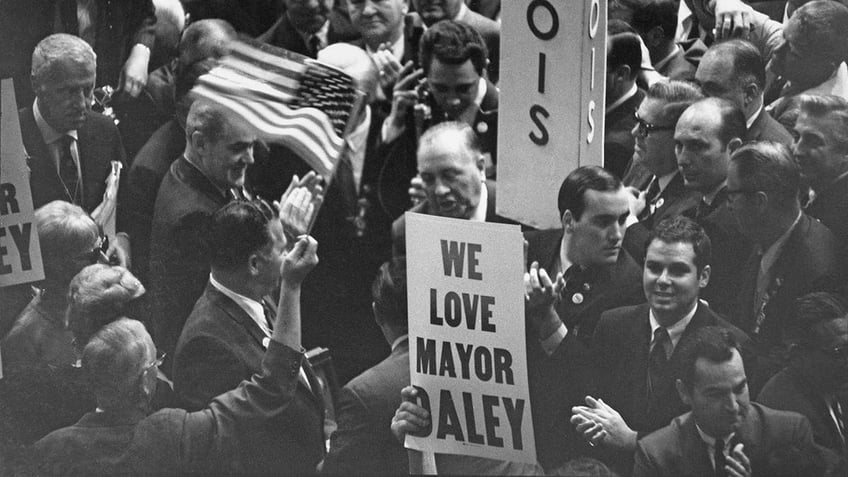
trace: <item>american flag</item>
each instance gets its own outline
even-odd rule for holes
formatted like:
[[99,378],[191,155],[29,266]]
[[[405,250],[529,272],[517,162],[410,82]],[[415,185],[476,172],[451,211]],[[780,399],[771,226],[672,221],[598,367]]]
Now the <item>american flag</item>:
[[221,59],[219,64],[208,73],[200,77],[193,93],[222,105],[243,117],[267,136],[290,147],[314,169],[325,177],[330,177],[345,145],[343,137],[358,96],[352,78],[343,72],[301,55],[263,44],[239,41],[230,44],[230,53]]

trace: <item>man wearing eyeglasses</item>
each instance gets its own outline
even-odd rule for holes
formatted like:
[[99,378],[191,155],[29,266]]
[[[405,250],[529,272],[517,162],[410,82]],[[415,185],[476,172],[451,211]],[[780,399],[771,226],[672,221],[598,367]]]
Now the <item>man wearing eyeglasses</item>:
[[317,241],[304,235],[282,261],[282,282],[278,308],[261,372],[235,389],[220,395],[201,411],[191,413],[178,409],[163,409],[151,414],[149,404],[156,387],[156,371],[163,359],[142,323],[122,318],[105,326],[93,335],[83,351],[82,366],[89,378],[98,404],[97,410],[87,413],[75,425],[55,431],[36,443],[34,450],[38,475],[180,475],[190,473],[244,475],[313,475],[325,452],[322,430],[323,414],[316,413],[312,404],[301,397],[300,370],[305,359],[301,345],[299,301],[301,283],[317,262]]
[[679,215],[695,206],[700,195],[685,188],[683,177],[678,171],[673,139],[674,128],[680,116],[687,107],[702,97],[698,89],[689,83],[678,81],[656,82],[649,90],[646,98],[639,106],[635,116],[635,123],[629,132],[635,141],[633,160],[634,166],[646,171],[649,176],[648,183],[642,192],[633,191],[637,199],[636,215],[629,219],[627,231],[624,238],[624,248],[641,264],[644,260],[645,249],[644,245],[653,227],[665,218]]
[[793,343],[788,366],[770,379],[760,392],[757,401],[772,408],[797,412],[808,418],[812,425],[814,438],[817,443],[838,453],[848,463],[848,435],[846,431],[848,412],[848,311],[843,297],[825,292],[817,292],[798,299],[795,323],[796,332],[792,338]]
[[727,207],[739,224],[742,233],[754,243],[754,250],[741,272],[736,302],[729,317],[733,323],[751,336],[758,351],[758,372],[749,377],[755,394],[771,376],[781,369],[788,354],[784,340],[787,325],[791,322],[795,299],[807,293],[831,286],[830,280],[837,284],[842,276],[837,240],[826,226],[808,216],[801,210],[799,201],[800,175],[799,167],[785,147],[775,143],[762,142],[743,145],[732,156],[727,178]]

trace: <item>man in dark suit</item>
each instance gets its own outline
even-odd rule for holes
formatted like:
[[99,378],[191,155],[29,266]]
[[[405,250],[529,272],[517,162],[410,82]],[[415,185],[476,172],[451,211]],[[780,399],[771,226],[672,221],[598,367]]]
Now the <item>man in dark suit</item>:
[[717,327],[706,327],[698,330],[680,349],[680,364],[675,385],[680,396],[692,411],[677,418],[669,425],[639,441],[633,473],[634,477],[727,475],[748,476],[801,475],[824,475],[819,458],[821,450],[814,444],[809,421],[799,414],[774,410],[756,403],[750,403],[746,374],[739,346],[732,333]]
[[302,237],[284,260],[279,308],[268,350],[264,358],[262,372],[233,390],[219,396],[201,411],[191,413],[177,409],[164,409],[149,415],[149,400],[155,391],[157,369],[163,360],[141,322],[123,318],[109,324],[94,334],[83,352],[82,362],[98,401],[98,411],[86,414],[77,424],[51,433],[36,444],[35,453],[39,475],[65,474],[92,475],[219,473],[312,475],[325,454],[322,401],[305,396],[310,393],[299,381],[301,365],[304,361],[300,340],[299,292],[302,280],[316,262],[317,243],[311,237]]
[[[29,157],[30,181],[34,207],[38,208],[54,200],[63,200],[80,206],[91,214],[103,202],[107,179],[113,170],[112,161],[125,165],[125,154],[117,128],[109,118],[90,111],[91,99],[96,77],[95,73],[96,63],[93,49],[79,38],[64,34],[50,35],[39,43],[33,53],[32,80],[36,98],[33,106],[19,111],[22,138]],[[122,266],[130,266],[129,237],[121,232],[115,239],[109,253],[115,252]],[[125,213],[128,207],[123,198],[126,187],[119,187],[118,231],[126,230]]]
[[586,452],[586,445],[569,424],[572,406],[580,404],[589,390],[591,359],[588,347],[592,332],[602,312],[615,307],[639,303],[645,299],[641,291],[639,267],[621,247],[624,217],[628,215],[629,194],[614,175],[599,167],[579,167],[566,177],[560,189],[557,202],[564,229],[526,233],[528,269],[524,279],[529,288],[526,308],[527,328],[528,369],[539,463],[547,469],[555,468],[568,460]]
[[266,202],[233,201],[216,212],[208,232],[211,271],[206,288],[188,318],[177,343],[172,376],[175,390],[187,410],[195,411],[204,408],[212,398],[235,387],[240,382],[261,371],[261,366],[273,325],[273,309],[265,298],[274,294],[280,280],[280,266],[287,249],[287,241],[277,214]]
[[[495,191],[494,182],[485,180],[484,166],[485,160],[474,132],[467,124],[460,122],[442,122],[428,129],[421,138],[418,154],[418,170],[423,183],[423,191],[426,198],[409,211],[459,219],[500,223],[515,223],[508,219],[498,216],[495,212]],[[392,247],[394,256],[405,256],[406,244],[405,216],[401,216],[392,223]]]
[[[386,155],[387,166],[381,178],[384,184],[408,184],[416,174],[416,153],[420,136],[431,126],[446,121],[461,121],[469,125],[478,137],[484,154],[486,176],[492,179],[497,158],[497,113],[499,93],[496,87],[484,77],[487,49],[482,37],[471,27],[461,22],[445,20],[428,29],[421,38],[420,58],[423,72],[405,68],[393,91],[391,111],[386,118],[381,136],[382,144],[380,154]],[[386,205],[395,218],[411,207],[408,194],[389,190],[382,194]],[[422,85],[418,85],[421,74],[426,78]]]
[[665,426],[685,409],[674,387],[673,369],[680,361],[679,347],[688,341],[698,328],[717,325],[730,329],[741,341],[747,341],[747,337],[712,311],[705,303],[699,301],[699,292],[709,283],[711,248],[710,240],[701,227],[686,217],[677,217],[664,220],[654,231],[647,250],[642,282],[647,304],[620,308],[603,313],[594,334],[594,390],[601,399],[586,397],[586,406],[575,406],[572,424],[592,442],[603,446],[607,463],[625,472],[632,464],[631,457],[639,437]]
[[704,55],[695,74],[695,79],[707,96],[724,98],[736,104],[745,114],[747,133],[744,138],[750,141],[768,140],[790,146],[793,137],[785,128],[767,113],[763,107],[763,97],[765,85],[765,64],[757,47],[745,40],[735,39],[713,45]]
[[149,319],[157,346],[164,351],[172,354],[186,318],[202,293],[209,271],[208,257],[202,251],[205,223],[212,214],[232,199],[244,197],[245,171],[253,162],[253,145],[257,138],[255,131],[243,120],[219,106],[203,101],[194,101],[188,114],[186,125],[187,142],[184,154],[173,163],[159,188],[152,223],[149,272],[151,313]]
[[713,244],[712,278],[703,296],[709,300],[714,310],[723,313],[732,308],[733,297],[740,283],[739,267],[750,254],[751,244],[742,234],[737,223],[726,207],[727,189],[726,182],[728,166],[731,154],[742,142],[746,132],[744,114],[735,104],[727,100],[715,97],[698,101],[685,111],[678,122],[674,137],[679,146],[676,150],[677,162],[687,188],[701,195],[698,206],[684,213],[704,227]]
[[333,7],[334,0],[312,0],[305,2],[301,0],[285,0],[285,9],[276,22],[265,32],[256,39],[312,58],[316,58],[318,51],[331,44],[357,39],[346,28],[347,19],[341,17]]
[[691,84],[679,81],[656,82],[649,90],[646,98],[639,106],[635,116],[635,123],[630,133],[636,139],[630,177],[635,176],[638,168],[645,179],[631,183],[644,190],[636,197],[640,200],[634,215],[628,219],[623,245],[625,250],[641,264],[644,260],[645,244],[653,227],[665,218],[683,214],[697,205],[700,196],[696,191],[685,189],[683,177],[678,170],[673,137],[674,128],[682,113],[694,102],[702,98],[699,91]]
[[843,298],[828,292],[816,292],[797,299],[796,326],[797,334],[791,338],[789,365],[770,379],[759,393],[757,400],[764,405],[777,409],[797,412],[808,418],[812,425],[814,440],[820,445],[832,450],[840,456],[844,463],[848,462],[848,448],[846,431],[848,411],[848,359],[845,354],[848,349],[848,313]]
[[645,96],[645,92],[637,86],[636,81],[642,60],[641,45],[638,35],[627,31],[610,36],[606,55],[607,67],[605,98],[606,103],[604,137],[604,167],[618,177],[622,177],[633,155],[634,149],[634,138],[631,132],[636,122],[635,114]]
[[839,241],[844,255],[848,246],[848,174],[848,137],[845,133],[848,122],[848,100],[835,96],[823,96],[801,95],[800,100],[801,110],[795,125],[798,138],[793,147],[793,156],[800,166],[803,179],[812,189],[814,194],[806,205],[805,212],[812,217],[818,219],[831,230]]
[[741,272],[742,279],[731,321],[749,334],[754,341],[759,358],[758,373],[749,376],[755,393],[769,378],[783,367],[787,351],[784,342],[785,327],[790,324],[796,298],[812,291],[821,290],[831,278],[838,281],[842,273],[838,258],[838,242],[827,227],[803,213],[798,201],[800,178],[799,167],[785,147],[772,143],[753,143],[741,147],[733,154],[728,174],[728,206],[741,227],[742,233],[754,243],[754,251]]
[[408,328],[407,322],[406,269],[404,258],[382,264],[372,287],[374,318],[392,349],[391,355],[381,362],[355,378],[342,388],[336,408],[337,429],[332,435],[329,451],[321,471],[328,474],[369,475],[404,475],[409,473],[407,453],[403,446],[395,439],[390,430],[392,419],[401,402],[400,390],[410,383]]

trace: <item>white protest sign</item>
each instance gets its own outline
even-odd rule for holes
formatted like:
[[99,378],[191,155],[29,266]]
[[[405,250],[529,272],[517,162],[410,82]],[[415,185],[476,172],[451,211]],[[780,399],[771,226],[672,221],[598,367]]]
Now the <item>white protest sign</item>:
[[423,215],[407,212],[406,217],[408,297],[411,383],[418,388],[421,404],[431,412],[432,428],[427,437],[406,436],[407,448],[431,452],[467,455],[534,464],[536,457],[529,397],[524,320],[523,237],[518,226],[485,223]]
[[603,149],[607,0],[511,0],[502,3],[502,26],[498,145],[499,154],[497,167],[499,200],[497,206],[498,214],[538,228],[559,228],[561,223],[555,206],[559,187],[566,176],[578,166],[603,164]]
[[26,159],[27,155],[23,146],[12,80],[4,79],[0,85],[0,164],[0,287],[40,280],[44,278],[40,248],[36,227]]

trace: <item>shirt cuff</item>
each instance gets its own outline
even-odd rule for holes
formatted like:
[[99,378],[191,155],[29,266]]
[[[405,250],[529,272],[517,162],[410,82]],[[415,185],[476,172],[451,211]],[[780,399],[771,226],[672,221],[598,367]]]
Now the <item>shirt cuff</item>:
[[553,354],[556,350],[560,344],[565,338],[568,331],[566,326],[562,322],[559,327],[548,337],[541,341],[541,346],[544,352],[549,356]]

